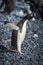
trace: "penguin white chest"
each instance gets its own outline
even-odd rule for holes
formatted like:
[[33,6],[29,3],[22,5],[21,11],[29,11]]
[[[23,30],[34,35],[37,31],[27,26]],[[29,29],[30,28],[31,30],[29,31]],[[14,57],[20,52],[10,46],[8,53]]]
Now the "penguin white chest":
[[28,20],[26,20],[23,25],[22,27],[22,31],[21,33],[19,29],[18,34],[17,42],[18,50],[20,53],[21,51],[21,45],[24,40],[26,33],[26,25]]

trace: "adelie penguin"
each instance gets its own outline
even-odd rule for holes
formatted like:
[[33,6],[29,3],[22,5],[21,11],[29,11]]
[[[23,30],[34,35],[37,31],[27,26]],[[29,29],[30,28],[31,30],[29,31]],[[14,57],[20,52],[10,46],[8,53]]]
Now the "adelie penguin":
[[26,25],[28,21],[28,19],[31,19],[33,17],[31,16],[26,15],[20,22],[16,25],[12,23],[7,22],[7,21],[3,23],[6,24],[8,26],[10,26],[13,30],[11,40],[11,47],[13,50],[17,50],[20,54],[24,54],[21,52],[21,46],[24,40],[26,33]]
[[8,14],[14,10],[15,6],[14,1],[12,0],[2,0],[2,2],[0,6],[0,10],[2,8],[5,3],[4,11],[0,12],[3,13],[7,13]]

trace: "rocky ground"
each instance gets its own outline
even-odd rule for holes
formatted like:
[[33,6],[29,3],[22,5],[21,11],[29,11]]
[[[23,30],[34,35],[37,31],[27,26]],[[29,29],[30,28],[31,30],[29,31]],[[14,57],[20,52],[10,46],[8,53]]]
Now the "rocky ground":
[[[3,53],[3,52],[0,52],[0,65],[43,65],[43,21],[41,21],[37,19],[35,21],[29,20],[28,24],[27,24],[27,32],[26,32],[26,36],[24,41],[22,45],[22,52],[24,52],[24,55],[21,55],[18,53],[16,51],[15,53],[11,53],[11,52],[5,52]],[[25,3],[22,3],[17,1],[15,3],[16,4],[16,7],[15,10],[9,15],[4,16],[3,14],[0,13],[0,45],[4,45],[5,47],[9,48],[10,44],[11,44],[11,34],[12,34],[12,29],[11,28],[3,24],[3,21],[8,20],[11,21],[12,23],[17,24],[22,19],[22,17],[24,17],[27,13],[25,12],[25,9],[27,9],[28,4]],[[22,15],[21,15],[21,12],[22,12]],[[22,12],[22,11],[24,11]],[[19,12],[20,12],[20,13]],[[24,12],[24,13],[23,12]]]

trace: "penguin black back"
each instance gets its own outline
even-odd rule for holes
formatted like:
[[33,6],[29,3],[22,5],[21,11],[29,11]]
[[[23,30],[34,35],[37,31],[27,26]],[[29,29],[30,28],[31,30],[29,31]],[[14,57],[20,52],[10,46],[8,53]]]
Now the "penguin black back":
[[28,15],[27,15],[18,23],[17,24],[18,28],[19,26],[20,32],[21,32],[23,24],[24,23],[27,18],[28,20]]
[[20,31],[21,32],[23,24],[27,19],[29,20],[34,16],[32,15],[31,17],[31,13],[29,16],[28,14],[16,25],[19,27]]
[[18,30],[13,30],[12,32],[11,43],[12,49],[16,50],[15,49],[17,50],[17,40]]

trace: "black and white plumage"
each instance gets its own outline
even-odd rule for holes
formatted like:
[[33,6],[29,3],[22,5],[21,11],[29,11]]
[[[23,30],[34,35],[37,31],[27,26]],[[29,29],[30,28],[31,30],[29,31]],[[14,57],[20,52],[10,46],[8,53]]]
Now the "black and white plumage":
[[12,23],[6,22],[4,23],[9,26],[13,29],[11,40],[11,45],[12,49],[14,49],[15,51],[15,49],[21,54],[22,54],[21,50],[21,46],[24,40],[26,33],[26,25],[28,21],[28,19],[31,19],[32,17],[27,15],[16,25]]

